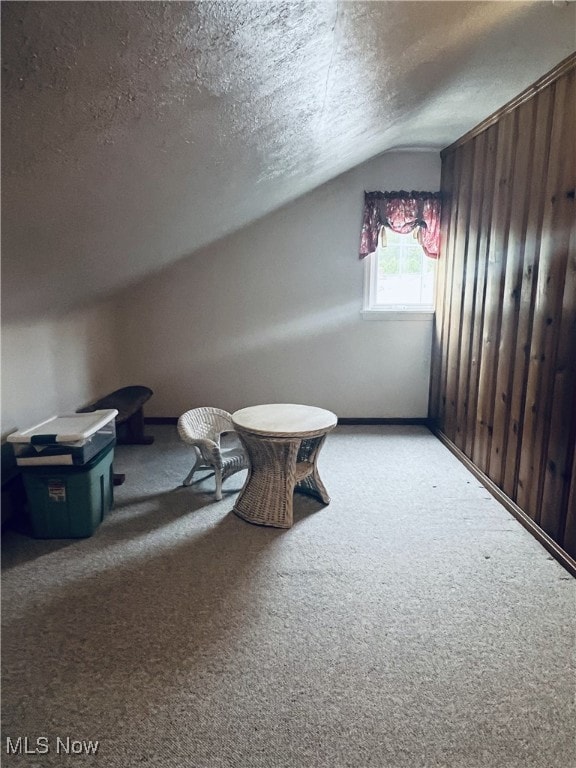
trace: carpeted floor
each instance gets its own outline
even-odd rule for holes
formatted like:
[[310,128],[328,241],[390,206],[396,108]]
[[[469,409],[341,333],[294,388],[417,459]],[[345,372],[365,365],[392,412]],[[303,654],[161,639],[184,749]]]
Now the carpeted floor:
[[[37,541],[11,530],[3,536],[3,721],[2,766],[73,766],[191,768],[572,768],[576,767],[575,689],[576,582],[489,494],[427,430],[419,427],[340,427],[328,437],[320,459],[321,476],[333,500],[327,508],[304,496],[295,497],[295,525],[288,531],[252,526],[230,512],[244,475],[229,478],[222,502],[212,502],[213,478],[191,488],[179,487],[191,464],[189,449],[178,441],[174,427],[150,427],[157,440],[151,447],[117,447],[115,469],[127,473],[126,484],[116,489],[116,506],[92,538],[78,541]],[[88,740],[99,742],[96,754],[86,754]],[[26,736],[29,754],[7,754],[24,748]]]

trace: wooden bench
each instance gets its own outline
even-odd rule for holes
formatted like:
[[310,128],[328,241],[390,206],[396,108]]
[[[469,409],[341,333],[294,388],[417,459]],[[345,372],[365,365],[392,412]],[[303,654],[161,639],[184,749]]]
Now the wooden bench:
[[115,409],[119,412],[116,418],[116,438],[118,444],[130,444],[147,445],[153,443],[155,437],[144,435],[144,427],[143,406],[154,393],[150,388],[143,386],[128,386],[119,389],[76,411],[80,413],[85,413],[103,409]]

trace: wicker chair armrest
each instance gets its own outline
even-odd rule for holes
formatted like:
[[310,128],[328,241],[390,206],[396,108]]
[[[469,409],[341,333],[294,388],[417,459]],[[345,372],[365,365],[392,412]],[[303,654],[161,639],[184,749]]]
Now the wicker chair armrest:
[[187,442],[197,448],[199,451],[203,460],[212,465],[217,467],[221,467],[222,463],[221,455],[218,443],[207,438],[197,439],[192,440],[188,439]]

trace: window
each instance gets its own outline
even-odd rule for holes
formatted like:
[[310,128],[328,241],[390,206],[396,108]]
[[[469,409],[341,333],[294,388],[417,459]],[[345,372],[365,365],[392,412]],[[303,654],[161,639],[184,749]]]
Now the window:
[[393,312],[396,318],[414,319],[433,314],[435,263],[439,256],[440,246],[441,192],[399,191],[391,192],[365,192],[359,258],[365,260],[365,285],[363,314],[367,317],[390,317]]
[[365,261],[365,278],[364,309],[365,313],[380,312],[407,312],[432,313],[434,309],[434,285],[436,261],[426,256],[422,247],[414,237],[414,233],[401,234],[385,228],[385,245],[379,244],[375,252],[368,255]]

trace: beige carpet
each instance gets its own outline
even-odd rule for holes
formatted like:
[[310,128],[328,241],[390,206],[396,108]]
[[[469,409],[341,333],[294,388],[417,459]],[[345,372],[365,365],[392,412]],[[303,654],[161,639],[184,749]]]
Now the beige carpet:
[[[71,766],[197,768],[572,768],[576,766],[575,685],[576,582],[479,484],[427,430],[417,427],[341,427],[329,436],[320,459],[320,472],[333,501],[328,507],[297,495],[295,527],[287,531],[251,526],[230,512],[244,476],[229,478],[223,501],[212,503],[212,479],[191,488],[178,487],[189,469],[190,455],[172,427],[155,427],[156,443],[148,447],[117,447],[115,469],[127,473],[126,483],[116,490],[117,505],[91,539],[76,541],[36,541],[10,530],[3,536],[3,721],[2,766]],[[6,754],[25,745],[47,753]],[[99,741],[96,755],[84,754],[88,740]]]

